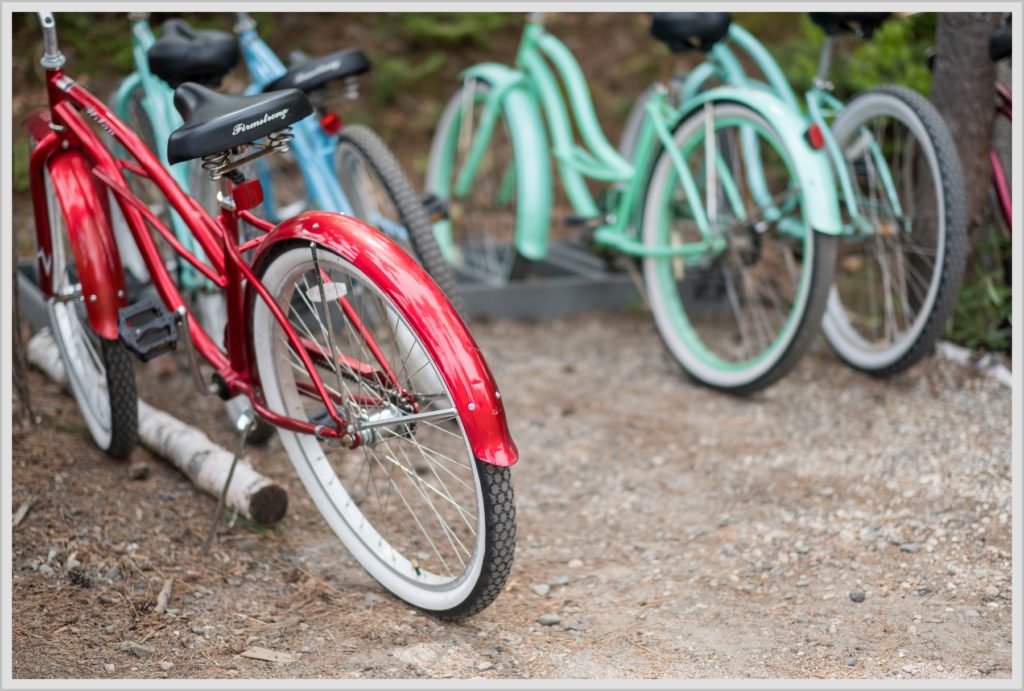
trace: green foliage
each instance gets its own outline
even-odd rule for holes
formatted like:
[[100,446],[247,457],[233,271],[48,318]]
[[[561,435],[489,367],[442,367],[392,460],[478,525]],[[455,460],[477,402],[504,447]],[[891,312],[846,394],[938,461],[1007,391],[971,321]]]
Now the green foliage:
[[98,15],[94,13],[62,13],[57,17],[60,43],[73,60],[77,74],[102,75],[122,74],[133,70],[133,63],[130,26],[128,19],[122,15],[112,18],[107,15]]
[[13,190],[16,192],[26,192],[29,188],[29,147],[23,143],[16,143],[12,148],[12,168]]
[[959,296],[954,315],[947,326],[946,337],[952,341],[968,348],[1003,352],[1009,354],[1012,334],[1012,290],[1006,271],[1011,261],[1011,242],[999,227],[986,227],[973,253],[973,259]]
[[376,15],[375,20],[378,29],[386,27],[388,35],[395,35],[417,45],[448,47],[463,45],[486,45],[491,32],[499,30],[512,22],[520,21],[517,15],[506,13],[472,13],[451,12],[447,13],[405,13],[389,15]]
[[[925,51],[933,45],[936,22],[935,13],[924,13],[906,17],[893,17],[882,24],[869,41],[845,34],[834,39],[834,53],[829,78],[834,83],[836,95],[844,99],[884,83],[894,83],[906,86],[928,96],[932,78],[925,61]],[[764,14],[741,17],[739,22],[767,46],[798,94],[804,92],[812,86],[825,33],[804,13],[800,13],[798,21],[793,15]],[[788,26],[780,26],[783,20]]]
[[378,54],[371,56],[375,65],[372,99],[374,106],[378,108],[392,102],[397,93],[406,91],[439,71],[447,60],[443,51],[435,51],[420,59],[412,59],[398,55]]

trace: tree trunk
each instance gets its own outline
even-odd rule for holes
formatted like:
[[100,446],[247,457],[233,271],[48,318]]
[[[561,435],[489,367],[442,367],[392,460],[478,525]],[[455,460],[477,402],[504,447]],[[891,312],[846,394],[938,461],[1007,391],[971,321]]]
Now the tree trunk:
[[997,13],[957,12],[941,12],[939,16],[936,32],[935,61],[931,98],[948,125],[956,143],[965,179],[969,224],[974,226],[984,221],[988,214],[991,179],[990,156],[994,110],[995,68],[988,55],[988,38],[1001,23],[1003,14]]

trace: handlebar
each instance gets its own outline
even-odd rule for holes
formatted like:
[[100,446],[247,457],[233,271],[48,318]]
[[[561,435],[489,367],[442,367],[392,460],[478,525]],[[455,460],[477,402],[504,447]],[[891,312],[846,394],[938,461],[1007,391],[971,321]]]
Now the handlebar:
[[49,70],[60,68],[66,60],[60,51],[57,38],[56,24],[52,13],[48,12],[37,12],[43,33],[44,41],[44,54],[41,60],[42,67]]

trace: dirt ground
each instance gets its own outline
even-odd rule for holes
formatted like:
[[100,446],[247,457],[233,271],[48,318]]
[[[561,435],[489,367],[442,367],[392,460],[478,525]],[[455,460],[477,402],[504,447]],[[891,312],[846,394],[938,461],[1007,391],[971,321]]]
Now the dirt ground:
[[[359,568],[322,525],[277,442],[249,452],[258,468],[287,486],[291,504],[282,524],[261,532],[236,524],[205,558],[199,550],[216,501],[197,492],[179,472],[140,449],[132,457],[152,468],[147,480],[129,480],[128,465],[109,460],[93,447],[72,399],[37,373],[32,373],[32,402],[42,423],[14,433],[13,507],[34,495],[35,503],[13,534],[13,677],[135,677],[562,678],[613,677],[1008,678],[1011,674],[1011,392],[954,364],[928,360],[897,379],[879,382],[845,369],[820,342],[792,375],[752,400],[715,395],[688,382],[664,353],[650,320],[641,313],[599,313],[552,322],[476,322],[472,327],[503,389],[513,433],[523,456],[512,474],[518,495],[519,543],[511,583],[491,607],[462,625],[441,624],[390,597]],[[184,375],[170,384],[152,380],[139,368],[141,396],[202,427],[226,446],[232,442],[214,399],[201,399],[192,388]],[[291,654],[296,661],[272,663],[239,656],[253,645]],[[175,580],[167,614],[153,612],[158,592],[168,576]],[[542,614],[558,614],[558,624],[539,625]]]

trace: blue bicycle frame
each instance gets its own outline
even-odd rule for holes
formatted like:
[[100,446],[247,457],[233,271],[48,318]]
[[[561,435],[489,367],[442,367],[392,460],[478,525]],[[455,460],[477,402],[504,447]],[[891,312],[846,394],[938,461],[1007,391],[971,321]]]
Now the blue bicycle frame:
[[[149,71],[147,54],[155,40],[149,25],[147,15],[132,16],[132,47],[135,70],[119,84],[114,97],[114,110],[122,120],[127,121],[132,94],[138,89],[142,90],[141,104],[151,125],[156,155],[184,192],[191,197],[191,189],[188,163],[180,163],[172,166],[167,163],[167,143],[170,133],[183,125],[182,118],[173,105],[173,91],[168,84]],[[174,210],[170,208],[170,229],[187,250],[204,262],[205,255],[186,223]],[[208,283],[189,263],[181,262],[178,268],[178,279],[182,290],[193,291]]]
[[[307,192],[307,200],[316,208],[354,216],[353,207],[340,184],[335,164],[339,136],[326,133],[315,114],[292,126],[294,138],[290,143],[290,149],[298,161]],[[245,94],[259,94],[269,84],[286,73],[287,68],[273,51],[258,35],[255,22],[246,12],[237,13],[238,20],[235,29],[240,41],[243,59],[253,82],[245,90]],[[401,242],[408,242],[408,232],[402,225],[384,217],[361,219]],[[272,191],[274,184],[266,158],[256,162],[257,174],[265,190]],[[280,211],[276,206],[273,193],[265,197],[263,216],[273,222],[281,222]]]

